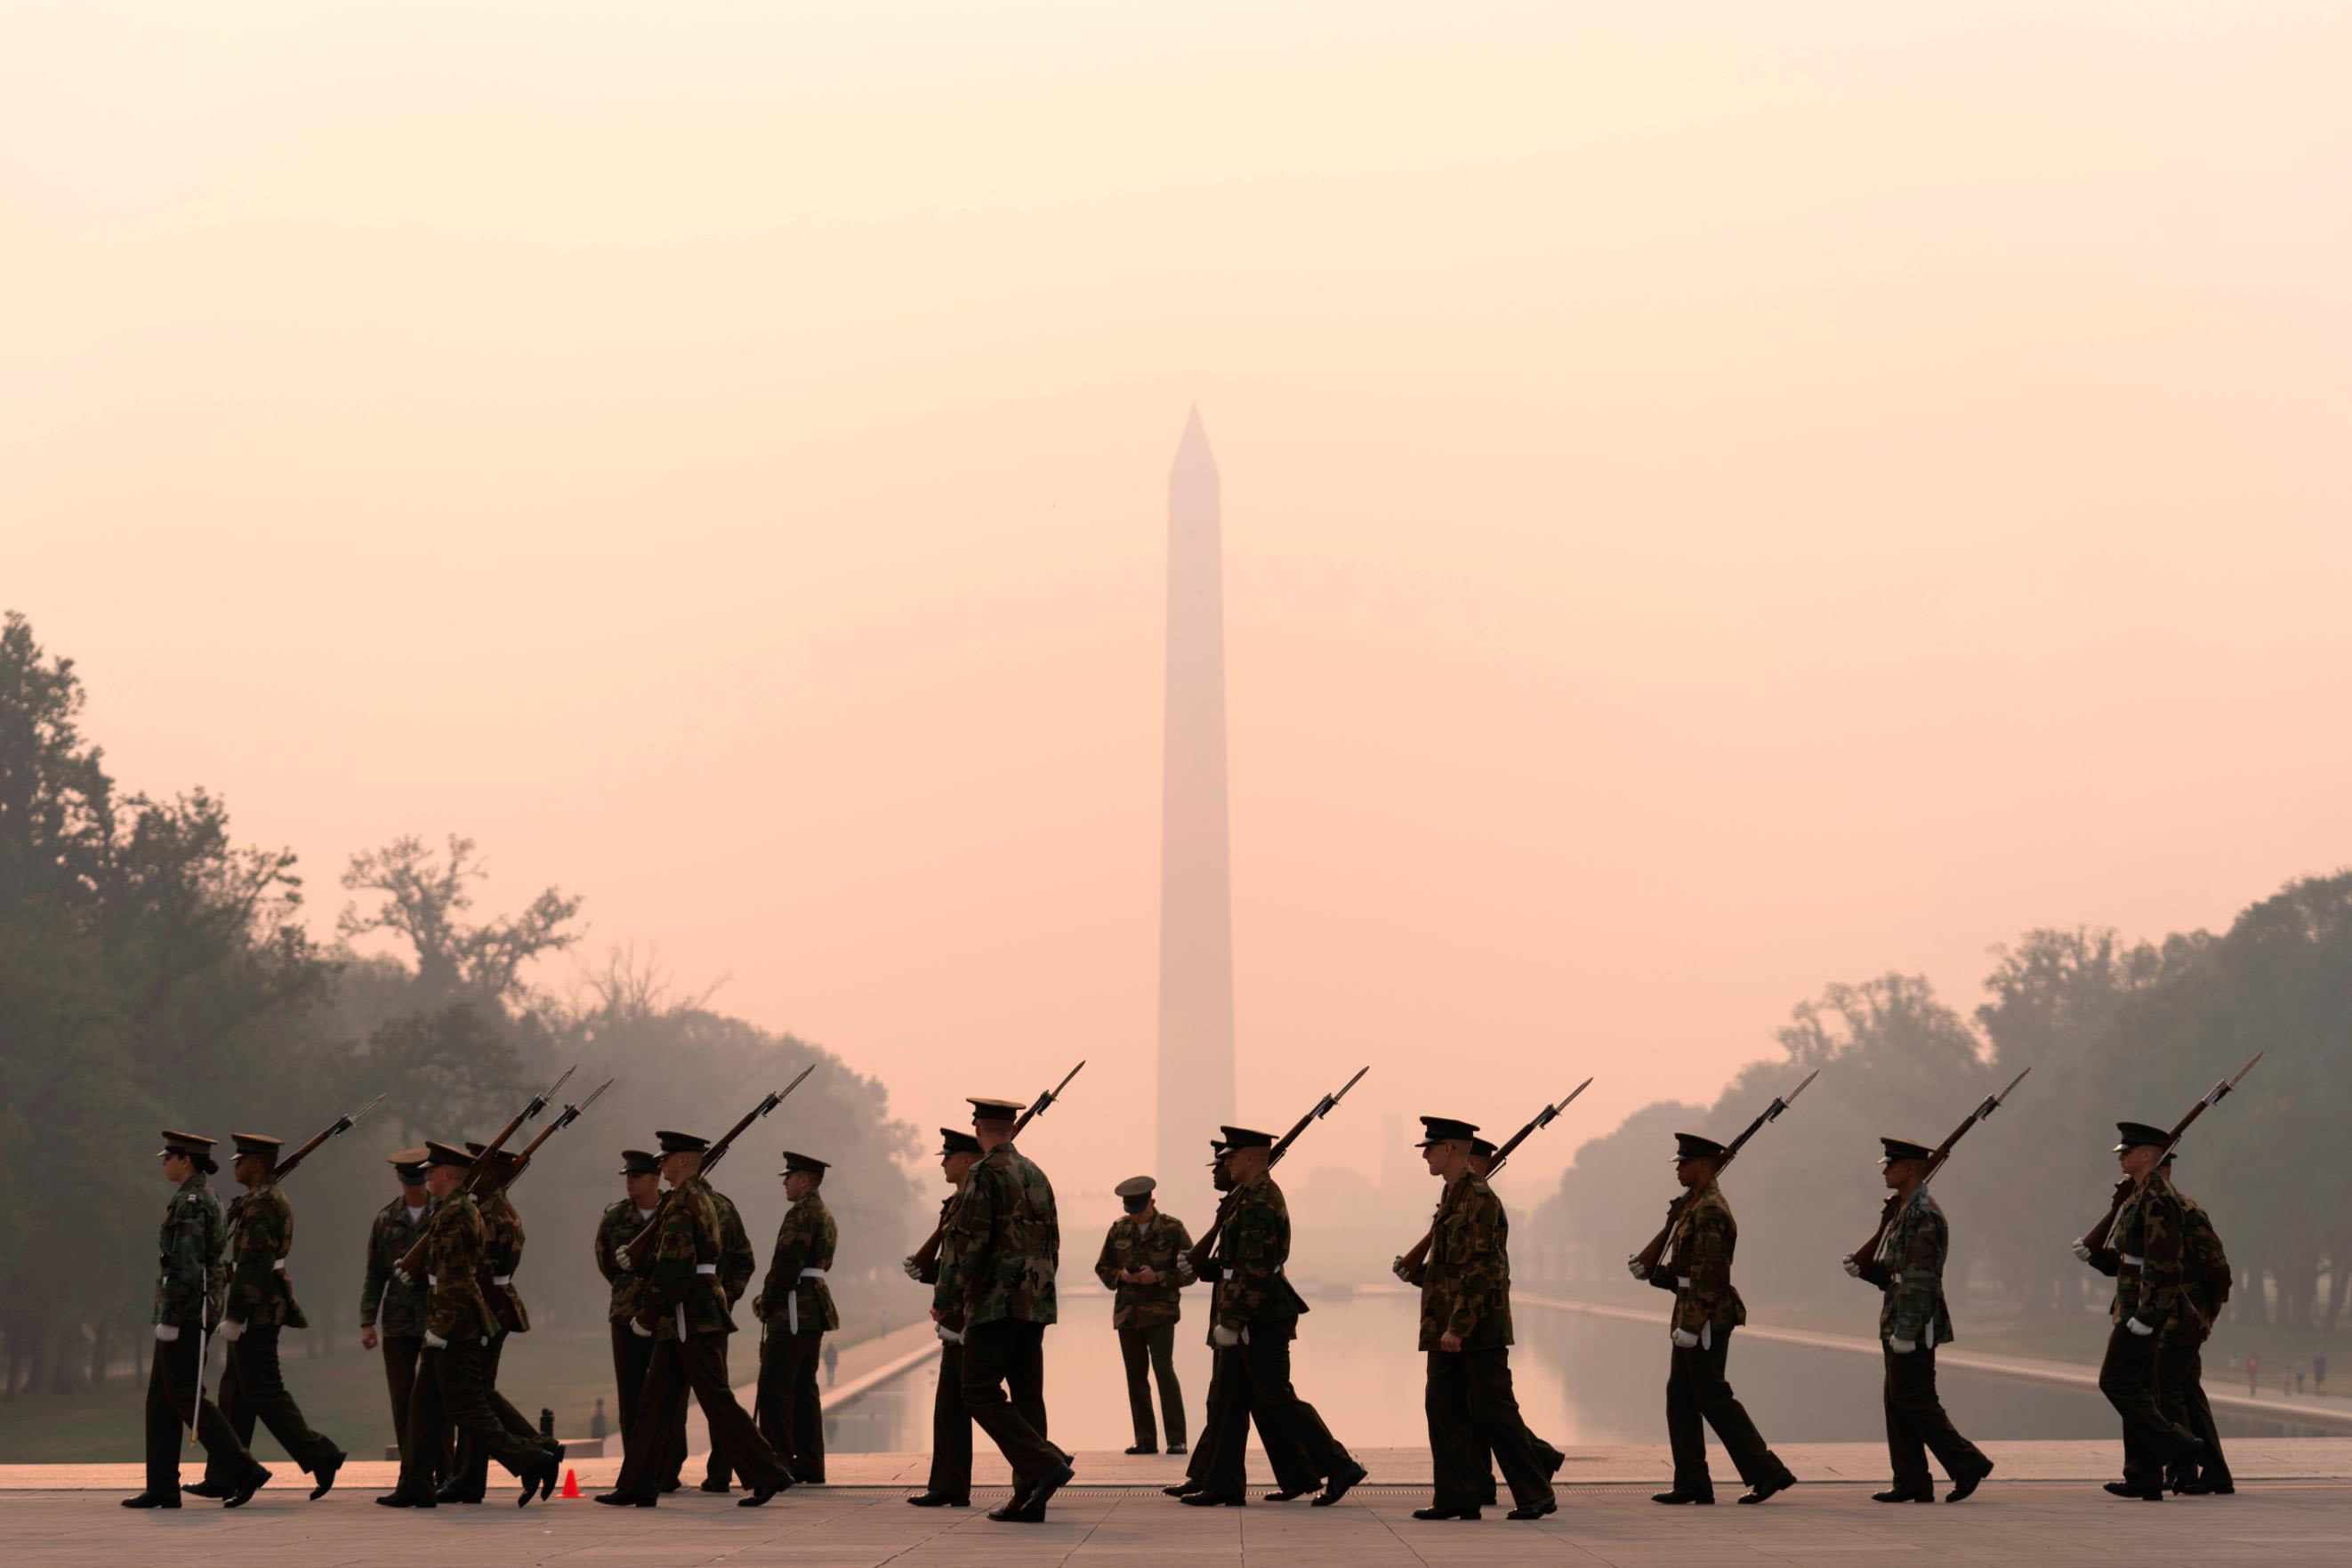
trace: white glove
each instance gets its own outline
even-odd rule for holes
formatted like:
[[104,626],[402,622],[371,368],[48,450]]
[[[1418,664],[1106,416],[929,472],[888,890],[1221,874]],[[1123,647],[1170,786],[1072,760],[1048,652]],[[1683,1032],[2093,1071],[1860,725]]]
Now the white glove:
[[1627,1262],[1628,1270],[1632,1277],[1638,1281],[1646,1281],[1649,1276],[1649,1270],[1643,1267],[1638,1256],[1629,1256]]
[[1211,1338],[1213,1344],[1219,1348],[1231,1348],[1241,1343],[1242,1337],[1240,1331],[1223,1324],[1218,1324],[1213,1328]]
[[1917,1343],[1912,1340],[1890,1335],[1887,1341],[1889,1348],[1896,1354],[1913,1354],[1917,1348]]
[[396,1265],[393,1271],[397,1281],[404,1286],[413,1287],[415,1282],[415,1279],[406,1271]]
[[1245,1325],[1240,1331],[1240,1341],[1244,1345],[1251,1344],[1251,1329]]
[[1862,1275],[1862,1267],[1849,1255],[1841,1259],[1841,1265],[1844,1272],[1850,1277],[1859,1279]]
[[425,1335],[425,1342],[427,1348],[438,1350],[446,1349],[449,1343],[446,1339],[435,1333],[428,1329]]
[[1671,1338],[1674,1344],[1679,1348],[1697,1348],[1700,1344],[1700,1336],[1681,1329],[1677,1328],[1672,1331]]
[[1927,1349],[1932,1351],[1936,1342],[1934,1322],[1930,1321],[1926,1327],[1923,1343]]
[[909,1279],[919,1282],[922,1270],[916,1258],[909,1256],[902,1261],[903,1270]]
[[223,1342],[230,1343],[237,1343],[245,1330],[246,1325],[242,1321],[229,1320],[222,1323],[219,1332],[219,1336]]
[[2135,1315],[2126,1320],[2126,1327],[2136,1336],[2145,1337],[2155,1333],[2155,1326],[2145,1323]]
[[615,1260],[618,1268],[623,1271],[634,1271],[635,1261],[628,1249],[621,1248],[616,1250]]
[[1410,1282],[1410,1273],[1406,1267],[1404,1259],[1400,1255],[1392,1260],[1391,1270],[1402,1281]]
[[954,1344],[962,1344],[964,1336],[961,1332],[948,1328],[944,1323],[935,1323],[935,1328],[938,1337],[944,1343]]
[[2093,1249],[2078,1239],[2073,1245],[2071,1249],[2079,1261],[2088,1264],[2093,1257]]
[[646,1326],[634,1316],[629,1320],[631,1332],[639,1338],[654,1338],[653,1331]]
[[154,1326],[154,1339],[160,1343],[175,1343],[180,1336],[180,1328],[175,1325],[159,1323]]

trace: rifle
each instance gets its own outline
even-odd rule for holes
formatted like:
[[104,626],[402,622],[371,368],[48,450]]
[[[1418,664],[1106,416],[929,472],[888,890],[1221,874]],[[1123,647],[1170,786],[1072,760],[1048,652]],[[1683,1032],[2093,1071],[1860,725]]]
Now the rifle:
[[[2164,1158],[2170,1155],[2188,1129],[2206,1110],[2231,1092],[2265,1053],[2258,1051],[2233,1078],[2217,1082],[2213,1089],[2191,1107],[2186,1115],[2173,1127],[2152,1168],[2160,1168]],[[2078,1245],[2095,1253],[2105,1247],[2111,1228],[2124,1204],[2137,1184],[2128,1176],[2119,1179],[2114,1190],[2109,1209],[2082,1238]]]
[[[1486,1176],[1490,1177],[1500,1169],[1511,1153],[1532,1134],[1549,1124],[1594,1080],[1589,1077],[1558,1104],[1549,1104],[1500,1147],[1490,1163]],[[1409,1281],[1421,1270],[1434,1239],[1436,1224],[1433,1218],[1428,1231],[1407,1253],[1396,1260],[1392,1267],[1400,1278]]]
[[[782,1090],[771,1092],[703,1153],[699,1174],[707,1176],[735,1141],[755,1121],[771,1113],[812,1073],[816,1063],[813,1061]],[[632,1239],[618,1249],[617,1258],[625,1270],[642,1270],[652,1255],[661,1216],[678,1189],[672,1187],[659,1193],[653,1215]]]
[[[944,1240],[944,1224],[936,1228],[916,1252],[903,1261],[910,1279],[936,1281],[939,1251]],[[1053,1089],[1043,1092],[1013,1124],[1013,1136],[1015,1140],[1032,1120],[1052,1105],[1086,1063],[1084,1059]]]
[[[1920,1185],[1924,1186],[1932,1180],[1960,1139],[1979,1123],[1999,1109],[2031,1070],[2029,1065],[2000,1094],[1988,1096],[1930,1155]],[[1866,1267],[1873,1261],[1896,1211],[1898,1193],[1890,1191],[1883,1203],[1881,1215],[1870,1239],[1850,1257],[1856,1270]]]
[[[1672,1235],[1696,1195],[1696,1189],[1688,1190],[1670,1203],[1664,1226],[1642,1251],[1628,1260],[1638,1266],[1637,1277],[1646,1280],[1656,1271]],[[1818,1068],[1784,1097],[1777,1097],[1727,1147],[1717,1160],[1717,1170],[1731,1162],[1742,1146],[1767,1124],[1777,1119],[1819,1075]]]
[[501,1188],[510,1188],[527,1168],[533,1155],[555,1134],[577,1120],[616,1080],[608,1078],[578,1104],[567,1103],[561,1113],[536,1135],[515,1157],[516,1166],[500,1185]]
[[[469,1191],[482,1174],[488,1170],[505,1144],[525,1122],[537,1116],[576,1070],[576,1064],[558,1078],[544,1093],[536,1094],[471,1161],[458,1191]],[[394,1275],[404,1281],[412,1280],[423,1267],[425,1237],[422,1234],[394,1265]]]
[[[1267,1160],[1268,1169],[1284,1156],[1294,1142],[1316,1121],[1328,1114],[1369,1071],[1369,1065],[1360,1069],[1338,1092],[1326,1094],[1273,1145]],[[1195,1275],[1205,1272],[1222,1231],[1242,1199],[1242,1189],[1237,1187],[1222,1200],[1213,1221],[1187,1255]]]
[[359,1119],[381,1104],[388,1092],[381,1093],[356,1111],[338,1117],[336,1121],[277,1162],[274,1167],[274,1176],[281,1181],[312,1153],[332,1137],[351,1129]]

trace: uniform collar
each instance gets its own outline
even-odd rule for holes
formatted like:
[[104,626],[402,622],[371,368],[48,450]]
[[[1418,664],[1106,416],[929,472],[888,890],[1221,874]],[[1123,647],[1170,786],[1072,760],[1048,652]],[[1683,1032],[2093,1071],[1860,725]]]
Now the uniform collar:
[[177,1190],[182,1194],[207,1189],[207,1180],[205,1173],[200,1168],[192,1169],[191,1176],[180,1185]]

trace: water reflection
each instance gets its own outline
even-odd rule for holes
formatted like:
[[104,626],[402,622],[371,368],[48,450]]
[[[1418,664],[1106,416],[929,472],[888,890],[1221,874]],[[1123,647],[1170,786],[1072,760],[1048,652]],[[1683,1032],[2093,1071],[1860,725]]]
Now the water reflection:
[[[1524,1308],[1517,1316],[1514,1371],[1521,1406],[1533,1429],[1561,1446],[1664,1442],[1663,1400],[1667,1367],[1665,1327]],[[1294,1356],[1298,1386],[1345,1443],[1365,1447],[1420,1446],[1427,1441],[1422,1413],[1423,1358],[1415,1350],[1418,1301],[1394,1294],[1314,1299]],[[1883,1439],[1879,1363],[1870,1357],[1743,1338],[1734,1349],[1733,1384],[1768,1437],[1777,1443]],[[1054,1439],[1072,1449],[1118,1449],[1133,1441],[1108,1297],[1064,1302],[1063,1320],[1046,1337],[1047,1397]],[[1944,1370],[1938,1382],[1957,1425],[1978,1438],[2115,1438],[2116,1419],[2097,1393]],[[913,1372],[827,1418],[827,1447],[841,1452],[908,1451],[928,1448],[936,1364]],[[1191,1311],[1178,1331],[1177,1363],[1187,1410],[1197,1424],[1209,1374],[1205,1315]],[[2319,1430],[2218,1414],[2224,1437],[2321,1435]]]

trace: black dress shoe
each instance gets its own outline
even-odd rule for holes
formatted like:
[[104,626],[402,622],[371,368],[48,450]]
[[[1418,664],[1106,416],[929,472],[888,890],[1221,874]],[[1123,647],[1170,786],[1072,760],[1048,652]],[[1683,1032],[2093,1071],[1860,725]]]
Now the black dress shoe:
[[1279,1490],[1264,1494],[1264,1501],[1287,1503],[1319,1490],[1319,1482],[1294,1490],[1286,1489]]
[[908,1505],[925,1508],[956,1507],[962,1508],[971,1506],[970,1497],[955,1498],[927,1491],[920,1494],[910,1496],[904,1500]]
[[1874,1502],[1886,1503],[1920,1502],[1932,1503],[1935,1500],[1932,1490],[1920,1491],[1903,1489],[1895,1489],[1872,1494],[1871,1499]]
[[543,1501],[551,1496],[566,1454],[565,1445],[549,1440],[544,1443],[549,1460],[548,1468],[542,1473],[541,1485],[539,1495]]
[[1955,1502],[1963,1500],[1973,1493],[1995,1468],[1989,1459],[1982,1469],[1971,1475],[1955,1479],[1950,1485],[1945,1501]]
[[1548,1479],[1554,1478],[1564,1464],[1566,1455],[1561,1451],[1554,1449],[1549,1451],[1549,1457],[1544,1462]]
[[617,1490],[596,1495],[593,1500],[600,1504],[620,1507],[651,1508],[656,1505],[656,1498]]
[[1547,1499],[1538,1504],[1514,1508],[1505,1516],[1510,1521],[1526,1521],[1537,1519],[1555,1513],[1557,1510],[1557,1499]]
[[1179,1500],[1184,1505],[1201,1507],[1246,1507],[1246,1496],[1240,1492],[1215,1492],[1201,1490],[1181,1496]]
[[1475,1505],[1457,1508],[1432,1507],[1413,1511],[1411,1517],[1417,1521],[1433,1521],[1455,1520],[1475,1521],[1480,1518],[1480,1509]]
[[1309,1506],[1325,1507],[1335,1505],[1355,1486],[1367,1479],[1369,1471],[1361,1465],[1349,1460],[1345,1469],[1328,1478],[1323,1491],[1314,1499]]
[[1018,1494],[1003,1509],[992,1511],[988,1517],[1001,1522],[1043,1523],[1045,1520],[1047,1502],[1054,1494],[1074,1479],[1074,1467],[1066,1462],[1039,1479],[1025,1493]]
[[1128,1448],[1122,1451],[1128,1456],[1156,1455],[1160,1451],[1156,1446],[1149,1446],[1138,1444]]
[[120,1500],[120,1505],[125,1508],[141,1510],[156,1509],[178,1509],[183,1506],[178,1491],[159,1492],[150,1490],[131,1497]]
[[1166,1486],[1161,1489],[1164,1495],[1176,1498],[1181,1498],[1205,1490],[1204,1483],[1188,1479],[1185,1482]]
[[1764,1502],[1773,1496],[1797,1484],[1797,1479],[1792,1473],[1783,1470],[1780,1475],[1756,1486],[1739,1497],[1737,1501],[1743,1504],[1752,1504]]
[[659,1490],[662,1494],[674,1493],[681,1489],[682,1481],[677,1479],[671,1479],[661,1485]]
[[2104,1483],[2104,1490],[2116,1496],[2141,1500],[2162,1501],[2165,1495],[2162,1481],[2144,1482],[2118,1481]]
[[700,1491],[712,1494],[726,1494],[731,1490],[731,1485],[728,1481],[705,1479],[698,1487]]
[[184,1496],[219,1500],[235,1495],[235,1488],[228,1483],[206,1479],[184,1486],[181,1490]]
[[312,1501],[322,1498],[331,1490],[337,1474],[349,1457],[346,1452],[337,1452],[313,1469],[312,1475],[315,1483],[310,1496]]
[[443,1505],[479,1505],[484,1500],[485,1492],[472,1490],[469,1484],[459,1479],[452,1479],[443,1482],[434,1492],[436,1503]]
[[738,1500],[738,1508],[754,1508],[762,1506],[791,1484],[789,1480],[780,1480],[764,1485],[751,1488],[748,1496]]
[[265,1468],[257,1465],[236,1484],[236,1490],[223,1502],[224,1509],[238,1508],[248,1502],[257,1490],[271,1479],[271,1472]]
[[523,1470],[519,1478],[520,1490],[516,1503],[517,1508],[525,1507],[536,1498],[544,1499],[551,1495],[562,1469],[552,1458],[542,1456],[541,1462]]
[[1183,1455],[1188,1451],[1185,1444],[1181,1440],[1171,1442],[1167,1447],[1166,1453],[1171,1456]]
[[1712,1505],[1716,1499],[1711,1492],[1705,1493],[1690,1492],[1677,1489],[1652,1495],[1651,1500],[1658,1504],[1677,1505],[1692,1504],[1700,1505]]
[[399,1509],[432,1509],[437,1506],[432,1492],[423,1490],[396,1489],[392,1492],[379,1495],[373,1500],[378,1505]]

